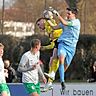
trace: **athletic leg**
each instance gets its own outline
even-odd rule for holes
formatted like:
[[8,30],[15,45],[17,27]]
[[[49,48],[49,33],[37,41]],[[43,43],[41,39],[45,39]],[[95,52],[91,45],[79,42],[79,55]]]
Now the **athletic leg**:
[[63,91],[65,88],[64,81],[65,83],[64,79],[65,75],[64,72],[65,74],[64,70],[65,72],[64,67],[64,61],[65,57],[62,55],[59,56],[60,63],[59,68],[60,80],[62,88]]
[[54,81],[56,72],[57,72],[59,65],[59,59],[57,57],[57,48],[54,48],[52,57],[50,58],[49,67],[49,73],[45,73],[45,74],[48,78],[48,83],[45,85],[44,90],[46,91],[54,87],[52,87],[52,82]]
[[[64,73],[68,68],[72,60],[75,53],[75,48],[71,47],[61,43],[60,45],[59,43],[58,50],[58,55],[60,62],[59,68],[60,80],[62,88],[63,90],[65,88],[64,83],[65,82],[64,79]],[[65,66],[65,71],[64,69]]]
[[55,80],[55,75],[59,66],[59,60],[57,56],[57,48],[54,48],[52,57],[51,58],[49,64],[49,74],[51,75],[52,73],[53,77],[52,75],[53,79],[53,81],[51,77],[51,79],[49,78],[48,82],[53,82],[54,78]]
[[64,82],[65,82],[64,78],[65,76],[65,72],[67,68],[67,66],[64,70],[65,65],[64,67],[65,59],[67,54],[66,49],[62,43],[61,42],[58,46],[58,51],[59,63],[60,61],[59,66],[59,71],[60,79],[62,90],[66,89],[65,88]]
[[32,92],[34,93],[30,94],[30,96],[40,96],[40,95],[36,93],[38,92]]

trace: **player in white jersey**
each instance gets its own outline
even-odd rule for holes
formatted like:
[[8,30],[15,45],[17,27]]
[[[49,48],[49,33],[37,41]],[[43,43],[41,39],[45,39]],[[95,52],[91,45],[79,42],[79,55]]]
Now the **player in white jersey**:
[[40,40],[36,39],[34,39],[32,40],[30,46],[31,44],[31,49],[25,53],[23,55],[20,61],[19,68],[18,66],[18,71],[22,72],[22,81],[25,87],[28,92],[29,95],[32,96],[39,96],[40,94],[40,85],[38,73],[39,73],[42,78],[44,83],[46,83],[46,79],[41,69],[40,64],[41,63],[39,59],[40,54],[39,49],[40,51],[41,44]]
[[[4,64],[2,58],[4,50],[4,46],[1,42],[0,44],[0,93],[1,95],[0,96],[10,96],[10,92],[8,86],[7,86],[5,78],[6,72],[4,69]],[[5,72],[4,73],[4,71],[5,71]]]

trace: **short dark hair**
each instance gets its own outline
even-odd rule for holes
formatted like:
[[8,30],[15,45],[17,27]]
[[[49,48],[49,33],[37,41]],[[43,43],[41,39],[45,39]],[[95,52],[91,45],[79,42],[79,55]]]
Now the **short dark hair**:
[[41,20],[46,18],[42,17],[36,20],[36,24]]
[[38,45],[42,42],[38,39],[32,39],[30,45],[31,49],[32,48],[38,47],[36,46]]
[[35,24],[37,24],[40,20],[44,19],[42,20],[50,20],[48,18],[42,17],[38,19],[37,19]]
[[70,8],[66,8],[66,10],[70,11],[76,15],[77,15],[79,10],[75,7],[68,7]]

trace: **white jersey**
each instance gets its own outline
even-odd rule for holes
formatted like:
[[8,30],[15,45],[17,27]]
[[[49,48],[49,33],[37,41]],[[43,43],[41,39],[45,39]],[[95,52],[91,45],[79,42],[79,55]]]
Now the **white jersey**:
[[0,84],[3,83],[7,82],[5,80],[4,68],[4,64],[2,58],[0,58]]
[[[22,64],[27,67],[29,67],[35,64],[37,64],[37,63],[39,60],[40,53],[39,50],[36,54],[32,54],[32,53],[33,52],[29,51],[27,52],[23,55],[21,59],[20,64]],[[38,69],[35,69],[30,71],[24,72],[22,72],[22,82],[25,83],[32,83],[37,84],[38,82],[38,78],[39,80],[38,75]]]

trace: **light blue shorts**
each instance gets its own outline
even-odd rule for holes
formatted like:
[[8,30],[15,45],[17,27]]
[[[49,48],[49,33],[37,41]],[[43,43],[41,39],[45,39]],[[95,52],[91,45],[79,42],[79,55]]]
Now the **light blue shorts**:
[[58,58],[60,55],[64,55],[65,59],[65,63],[69,66],[72,60],[75,53],[76,48],[72,47],[69,46],[61,42],[61,43],[58,44]]

